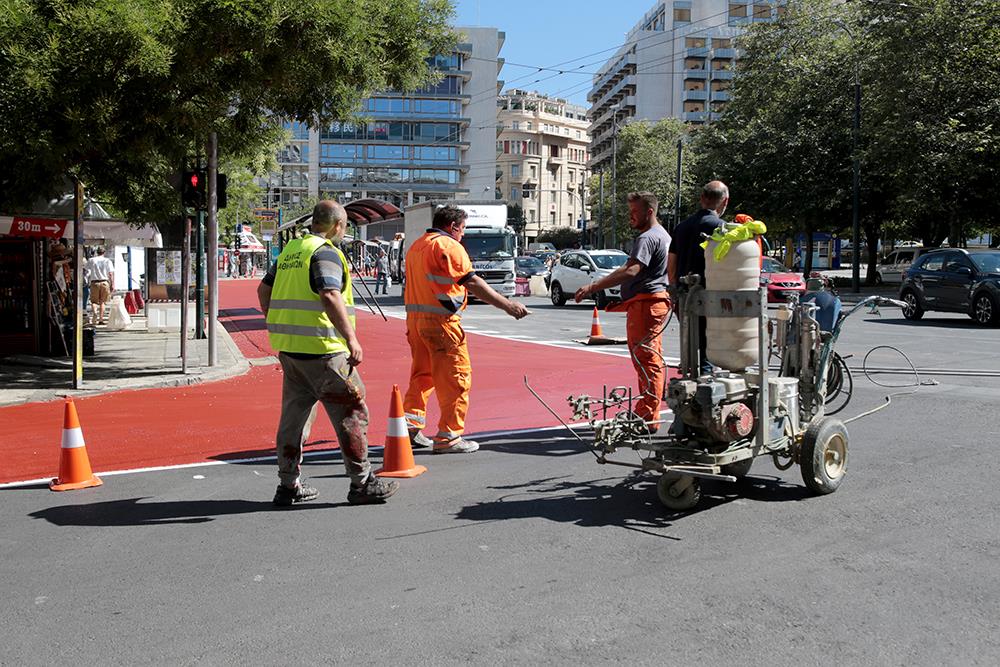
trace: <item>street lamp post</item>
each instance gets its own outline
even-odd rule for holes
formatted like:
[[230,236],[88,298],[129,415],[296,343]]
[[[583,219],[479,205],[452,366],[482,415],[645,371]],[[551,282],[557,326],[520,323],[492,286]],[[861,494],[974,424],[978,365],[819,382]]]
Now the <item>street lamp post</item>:
[[861,119],[861,99],[862,95],[860,75],[860,58],[857,52],[857,42],[853,32],[842,20],[833,20],[835,24],[842,28],[850,38],[854,52],[854,107],[852,129],[852,266],[852,292],[860,294],[860,220],[859,216],[860,202],[860,160],[858,149]]

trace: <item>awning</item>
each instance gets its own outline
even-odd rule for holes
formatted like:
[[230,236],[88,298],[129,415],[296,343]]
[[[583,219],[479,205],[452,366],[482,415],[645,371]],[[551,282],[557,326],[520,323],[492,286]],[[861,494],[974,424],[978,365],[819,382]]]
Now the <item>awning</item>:
[[[155,224],[144,224],[138,227],[131,226],[122,221],[108,220],[84,220],[83,224],[84,238],[84,243],[88,245],[102,243],[109,245],[136,246],[155,248],[163,248],[161,235]],[[62,237],[71,240],[74,236],[74,222],[70,220]]]

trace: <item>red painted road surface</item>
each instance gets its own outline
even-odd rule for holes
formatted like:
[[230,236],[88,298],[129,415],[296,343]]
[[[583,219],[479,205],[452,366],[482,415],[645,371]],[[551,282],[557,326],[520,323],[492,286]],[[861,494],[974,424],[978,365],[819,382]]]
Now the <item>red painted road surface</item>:
[[[253,367],[246,375],[223,381],[188,387],[126,391],[77,399],[76,404],[94,472],[271,455],[280,407],[281,374],[279,365]],[[523,376],[527,375],[536,391],[565,418],[570,415],[564,399],[572,393],[600,393],[602,385],[635,385],[630,361],[613,356],[469,334],[469,343],[473,366],[473,385],[467,429],[469,433],[553,426],[555,421],[524,387]],[[0,408],[0,483],[57,475],[63,415],[62,401]],[[396,382],[404,391],[408,379],[409,357],[404,321],[391,319],[387,322],[358,310],[358,326],[365,354],[360,370],[367,387],[371,423],[368,436],[372,445],[383,444],[391,387]],[[248,359],[272,355],[255,295],[257,281],[224,281],[220,286],[220,318]],[[308,450],[336,447],[335,434],[322,412],[314,427]],[[522,321],[526,335],[543,323],[530,317]],[[436,426],[436,407],[432,396],[427,423]]]

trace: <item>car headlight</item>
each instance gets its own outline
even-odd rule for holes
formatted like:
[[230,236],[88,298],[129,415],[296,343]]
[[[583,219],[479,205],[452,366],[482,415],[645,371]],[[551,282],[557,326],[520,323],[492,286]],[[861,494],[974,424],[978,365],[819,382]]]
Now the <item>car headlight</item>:
[[512,273],[507,273],[506,275],[505,273],[504,281],[507,282],[514,280],[514,274]]

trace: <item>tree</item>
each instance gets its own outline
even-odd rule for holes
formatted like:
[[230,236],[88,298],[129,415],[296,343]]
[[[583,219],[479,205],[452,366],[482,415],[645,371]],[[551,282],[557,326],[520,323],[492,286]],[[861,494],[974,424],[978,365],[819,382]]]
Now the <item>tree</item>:
[[[615,223],[617,239],[625,239],[631,232],[628,223],[628,208],[625,202],[627,194],[634,191],[649,191],[656,195],[660,202],[661,216],[673,210],[676,193],[676,177],[677,143],[688,135],[685,125],[677,119],[665,119],[655,123],[641,121],[622,126],[618,133],[617,190],[618,197],[617,220],[612,224],[611,213],[610,182],[605,176],[605,195],[603,218],[600,214],[597,177],[593,177],[590,186],[590,204],[593,218],[605,220],[603,232],[605,239],[610,239],[610,226]],[[694,160],[689,149],[683,152],[683,172],[687,178]]]
[[209,132],[218,132],[220,155],[247,163],[272,151],[285,135],[280,119],[294,119],[317,127],[356,114],[361,98],[379,89],[411,90],[434,79],[425,62],[430,55],[450,51],[457,37],[447,25],[453,12],[449,0],[137,0],[128,3],[115,0],[9,0],[0,15],[0,210],[27,208],[39,197],[58,193],[67,174],[76,176],[131,220],[158,219],[179,209],[178,196],[167,182],[184,164],[203,151]]

